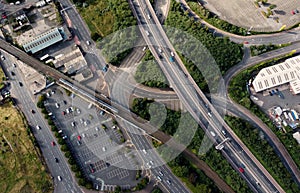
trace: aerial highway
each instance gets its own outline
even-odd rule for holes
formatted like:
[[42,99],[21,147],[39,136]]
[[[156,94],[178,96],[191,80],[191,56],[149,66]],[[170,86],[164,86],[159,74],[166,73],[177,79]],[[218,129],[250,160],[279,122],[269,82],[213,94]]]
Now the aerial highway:
[[[272,141],[271,145],[275,148],[283,162],[286,163],[285,165],[299,184],[300,179],[300,174],[299,170],[297,166],[289,154],[286,149],[280,141],[262,121],[248,110],[240,106],[233,101],[229,100],[229,96],[227,93],[226,95],[228,99],[214,97],[214,100],[218,101],[218,105],[222,101],[227,104],[226,109],[232,112],[235,111],[242,118],[250,121],[253,125],[257,125],[265,134],[267,138],[268,138]],[[245,69],[255,65],[260,62],[265,61],[270,59],[288,54],[292,51],[297,49],[300,47],[300,43],[293,43],[292,45],[265,53],[258,56],[251,57],[244,60],[237,65],[228,70],[224,77],[225,83],[225,89],[227,90],[230,80],[237,74]],[[125,88],[128,90],[134,90],[133,94],[138,97],[145,98],[154,98],[160,100],[167,101],[178,100],[178,96],[172,91],[165,92],[158,89],[150,89],[139,85],[135,85],[129,80],[121,82],[123,88]],[[298,49],[295,54],[299,53]]]
[[[207,176],[214,180],[216,184],[219,188],[225,192],[229,193],[233,192],[231,188],[214,172],[206,165],[206,163],[196,157],[188,150],[183,146],[172,141],[170,142],[170,136],[169,136],[158,130],[155,127],[141,119],[126,109],[122,106],[115,103],[114,107],[118,109],[118,113],[117,117],[128,124],[133,126],[133,129],[141,129],[145,131],[145,133],[151,133],[151,135],[158,139],[162,142],[165,143],[169,142],[170,147],[182,151],[191,158],[194,164],[202,167],[201,169],[205,172]],[[24,52],[2,40],[1,41],[0,48],[12,54],[44,75],[52,77],[59,82],[59,78],[64,78],[71,82],[79,88],[92,95],[94,94],[96,98],[102,99],[105,102],[110,102],[106,100],[108,99],[102,97],[93,90],[74,81],[65,76],[61,73],[54,69],[47,66],[36,59],[28,55]],[[170,170],[164,165],[163,165],[158,168],[154,174],[163,168],[169,179],[173,179],[172,188],[176,188],[178,190],[184,190],[181,192],[190,192],[172,173],[166,171]],[[140,139],[141,137],[145,138],[145,136],[136,136],[132,135],[132,142],[139,141],[144,141],[143,143],[137,144],[137,149],[147,149],[151,146],[148,141],[144,139]],[[173,190],[169,190],[170,187],[164,179],[164,187],[168,189],[169,193]],[[150,152],[155,154],[155,151]]]
[[[198,123],[200,124],[199,113],[200,112],[210,124],[217,135],[215,139],[220,142],[226,138],[220,131],[220,126],[224,128],[232,137],[232,143],[226,143],[226,149],[223,151],[228,159],[230,155],[230,162],[235,162],[234,168],[241,163],[245,163],[248,169],[246,180],[250,181],[250,187],[256,191],[270,192],[275,191],[284,192],[278,184],[253,155],[231,130],[210,103],[194,82],[191,77],[186,78],[182,71],[188,74],[184,66],[178,57],[175,55],[176,65],[165,60],[162,61],[158,56],[159,53],[153,45],[160,46],[163,51],[164,58],[168,58],[171,57],[170,51],[174,51],[173,47],[169,41],[156,16],[149,2],[150,1],[136,1],[136,3],[132,3],[136,10],[135,15],[139,20],[139,24],[145,23],[149,25],[140,25],[140,29],[143,34],[148,29],[152,35],[151,37],[144,35],[144,38],[149,46],[150,49],[176,93],[185,106]],[[212,117],[208,116],[205,105],[208,105],[212,112]],[[258,181],[262,184],[259,188],[255,185]],[[242,149],[243,155],[238,154]],[[180,70],[176,67],[179,65]],[[241,176],[245,176],[245,174]]]

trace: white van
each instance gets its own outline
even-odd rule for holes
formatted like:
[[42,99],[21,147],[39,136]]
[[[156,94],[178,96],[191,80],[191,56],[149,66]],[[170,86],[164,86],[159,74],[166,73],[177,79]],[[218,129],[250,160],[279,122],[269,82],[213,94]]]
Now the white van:
[[216,136],[214,132],[212,131],[210,131],[211,134],[214,138]]

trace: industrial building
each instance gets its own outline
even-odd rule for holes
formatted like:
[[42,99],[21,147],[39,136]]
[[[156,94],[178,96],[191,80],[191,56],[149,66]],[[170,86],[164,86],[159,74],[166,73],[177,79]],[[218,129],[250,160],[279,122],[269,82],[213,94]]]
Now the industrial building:
[[63,40],[63,36],[62,33],[64,32],[63,28],[55,28],[48,31],[37,36],[31,40],[28,41],[23,44],[23,46],[24,50],[28,53],[29,52],[33,54],[56,43]]
[[255,78],[252,83],[255,92],[260,92],[285,84],[289,84],[290,88],[290,89],[293,93],[294,94],[299,94],[300,92],[300,56],[296,56],[296,57],[291,58],[282,63],[268,67],[265,68],[260,71]]

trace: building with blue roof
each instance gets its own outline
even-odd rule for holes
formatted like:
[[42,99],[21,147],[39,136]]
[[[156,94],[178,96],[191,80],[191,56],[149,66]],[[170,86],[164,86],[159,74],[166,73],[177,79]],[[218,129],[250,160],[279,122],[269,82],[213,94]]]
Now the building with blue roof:
[[24,49],[27,53],[30,52],[33,54],[56,43],[63,40],[64,39],[61,33],[63,33],[63,28],[58,29],[57,27],[39,35],[33,39],[23,44],[23,47]]

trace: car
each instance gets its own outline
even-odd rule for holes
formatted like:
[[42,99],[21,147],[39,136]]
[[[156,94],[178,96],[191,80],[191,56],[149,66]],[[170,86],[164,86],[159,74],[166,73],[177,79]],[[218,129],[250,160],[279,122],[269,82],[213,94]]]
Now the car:
[[144,51],[148,48],[146,47],[147,46],[143,47],[143,51]]
[[171,181],[169,180],[165,181],[170,185],[171,185]]
[[244,169],[241,167],[240,166],[239,171],[242,173],[244,173]]
[[161,54],[162,53],[162,49],[160,48],[158,48],[158,50]]
[[244,44],[249,44],[249,42],[248,41],[244,41]]
[[152,166],[154,163],[151,159],[149,162]]
[[161,172],[163,171],[159,171],[159,175],[162,176],[163,176],[165,175]]
[[74,127],[75,127],[75,122],[73,122],[75,121],[71,122],[71,126]]
[[55,162],[58,163],[59,162],[58,158],[55,157]]
[[57,177],[59,181],[63,181],[62,180],[61,176],[59,176]]
[[36,126],[37,130],[40,130],[41,129],[39,125]]
[[81,144],[81,142],[79,141],[77,141],[78,146],[82,145]]
[[19,82],[19,86],[22,87],[23,85],[23,83],[21,82]]
[[225,135],[226,135],[226,131],[225,130],[221,130],[221,132]]
[[80,142],[81,139],[81,136],[79,135],[78,134],[77,138]]
[[51,94],[54,95],[55,93],[55,91],[53,90],[51,90]]
[[269,95],[272,96],[273,96],[273,94],[270,90],[269,92]]
[[14,76],[15,76],[15,74],[12,70],[11,72],[11,75]]
[[63,139],[67,139],[67,136],[66,135],[61,138]]
[[2,19],[6,19],[7,17],[6,12],[3,12],[2,15]]
[[244,168],[246,168],[244,164],[242,163],[241,162],[241,167]]
[[99,131],[99,128],[97,127],[94,128],[96,129],[94,130]]
[[107,72],[108,69],[105,65],[102,69],[103,72]]
[[158,57],[159,55],[159,59],[163,59],[163,56],[159,54]]
[[16,68],[17,67],[15,63],[12,65]]
[[80,118],[80,123],[83,124],[84,123],[84,119],[82,118]]
[[55,103],[56,108],[59,108],[60,107],[59,103]]
[[62,115],[65,115],[67,113],[64,111],[62,111]]
[[80,109],[77,108],[76,110],[79,115],[81,113]]
[[88,45],[90,45],[90,41],[87,40],[86,43]]
[[147,154],[146,150],[144,149],[142,149],[143,153],[146,154]]
[[101,110],[99,114],[102,116],[105,114],[105,111]]
[[63,102],[66,106],[67,102],[67,101],[63,100]]
[[160,181],[162,181],[162,178],[160,176],[156,176],[156,178]]
[[34,114],[35,114],[35,112],[32,108],[31,113]]
[[4,62],[5,58],[2,54],[1,56],[1,60],[3,60]]
[[55,142],[53,140],[51,143],[52,146],[55,146]]
[[62,133],[64,131],[60,130],[59,129],[58,133]]

